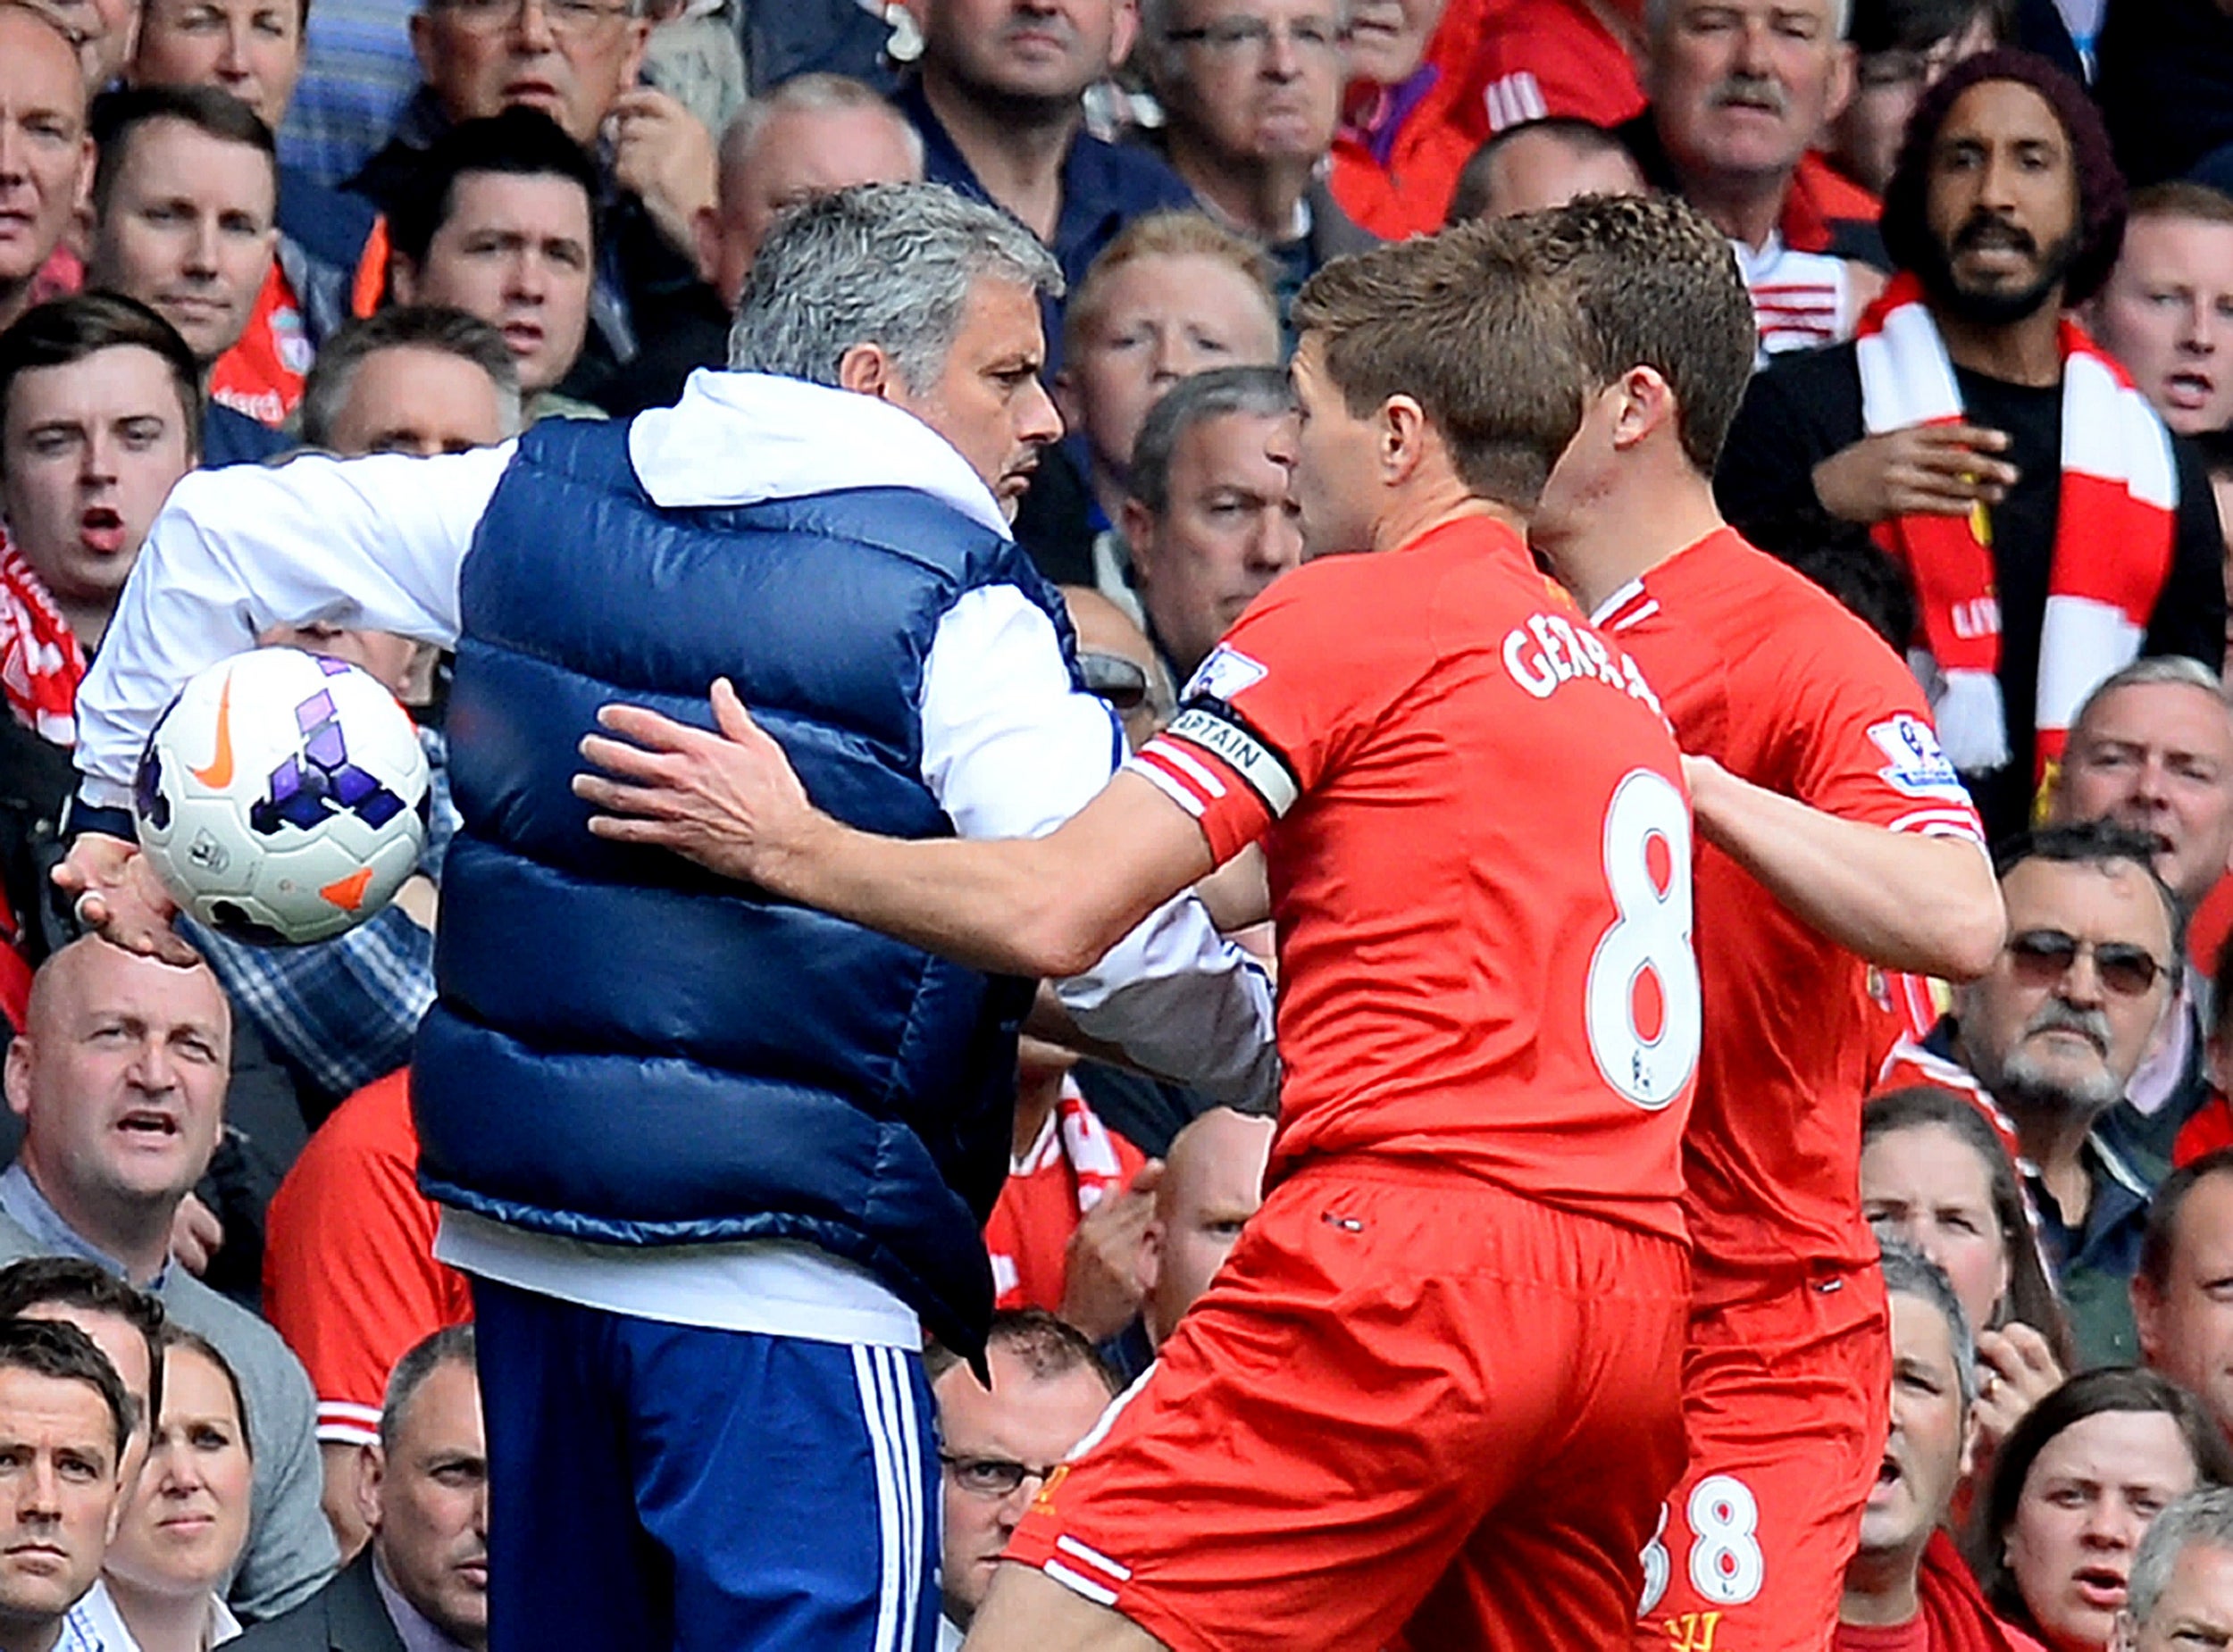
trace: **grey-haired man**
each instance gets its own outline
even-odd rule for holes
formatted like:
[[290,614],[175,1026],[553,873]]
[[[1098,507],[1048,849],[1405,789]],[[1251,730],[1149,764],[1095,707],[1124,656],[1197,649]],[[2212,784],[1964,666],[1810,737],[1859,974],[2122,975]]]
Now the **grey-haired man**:
[[[592,835],[572,787],[584,736],[633,725],[623,698],[690,721],[685,738],[716,742],[744,695],[786,743],[814,795],[865,825],[909,837],[1035,835],[1086,804],[1124,749],[1109,712],[1075,679],[1067,619],[1008,535],[1008,518],[1058,422],[1042,388],[1038,296],[1060,282],[1047,252],[1003,213],[927,186],[864,186],[801,207],[764,245],[743,291],[727,371],[696,375],[680,405],[610,426],[556,421],[501,447],[431,459],[305,457],[277,470],[233,472],[174,494],[81,700],[83,804],[119,805],[134,753],[173,685],[273,623],[317,616],[456,645],[451,757],[463,826],[447,858],[438,987],[414,1069],[423,1181],[447,1208],[438,1254],[474,1276],[491,1475],[491,1648],[901,1647],[930,1643],[936,1473],[919,1327],[966,1354],[981,1345],[992,1291],[978,1231],[1005,1172],[1016,1029],[1031,991]],[[1185,899],[1162,909],[1060,995],[1085,1030],[1213,1091],[1261,1099],[1275,1081],[1265,982]],[[90,922],[143,950],[177,947],[129,845],[88,831],[63,876]]]

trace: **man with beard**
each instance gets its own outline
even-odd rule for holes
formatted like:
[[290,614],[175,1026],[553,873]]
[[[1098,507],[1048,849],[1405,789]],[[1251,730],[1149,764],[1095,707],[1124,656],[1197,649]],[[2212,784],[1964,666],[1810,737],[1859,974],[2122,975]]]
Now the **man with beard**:
[[2117,259],[2125,198],[2099,118],[2078,88],[2041,58],[1996,50],[1959,64],[1921,99],[1886,196],[1883,233],[1900,272],[1850,344],[1777,364],[1754,382],[1726,449],[1717,484],[1726,513],[1741,529],[1810,512],[1869,525],[1906,571],[1918,594],[1919,649],[1940,734],[1995,837],[2020,828],[2086,694],[2139,654],[2187,654],[2215,667],[2224,653],[2222,546],[2205,477],[2195,456],[2178,448],[2126,374],[2062,313],[2095,293]]
[[2154,840],[2109,822],[2046,828],[2003,847],[1996,864],[2008,918],[2009,940],[1993,968],[1978,980],[1956,989],[1954,1015],[1935,1028],[1925,1046],[1972,1074],[2014,1124],[2043,1245],[2067,1307],[2081,1365],[2131,1362],[2138,1346],[2127,1289],[2139,1262],[2150,1188],[2132,1166],[2129,1144],[2103,1115],[2120,1100],[2169,1003],[2176,959],[2177,912],[2174,898],[2153,870]]

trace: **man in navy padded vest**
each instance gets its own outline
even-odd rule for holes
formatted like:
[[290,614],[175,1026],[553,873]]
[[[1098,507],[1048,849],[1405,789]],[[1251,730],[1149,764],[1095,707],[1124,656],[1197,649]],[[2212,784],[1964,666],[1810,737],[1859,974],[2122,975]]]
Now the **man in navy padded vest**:
[[[679,405],[607,426],[556,420],[503,446],[434,458],[324,458],[188,479],[155,525],[80,700],[79,838],[58,879],[113,940],[173,956],[180,946],[121,813],[144,736],[180,682],[276,623],[323,620],[456,646],[451,770],[464,823],[449,852],[437,940],[438,990],[413,1070],[424,1185],[446,1207],[438,1254],[473,1276],[490,1459],[493,1651],[929,1648],[935,1636],[938,1474],[919,1328],[967,1354],[980,1347],[992,1294],[979,1231],[1005,1172],[1014,1089],[1014,1030],[1031,991],[592,834],[569,784],[601,705],[623,697],[710,727],[709,685],[729,679],[782,741],[820,805],[864,828],[905,836],[1016,837],[1050,830],[1102,788],[1124,749],[1111,716],[1075,680],[1064,610],[1010,538],[1007,521],[1058,421],[1041,387],[1038,297],[1061,279],[1045,251],[1006,215],[932,186],[865,186],[799,209],[765,245],[742,296],[727,371],[694,374]],[[1225,1097],[1267,1104],[1276,1081],[1266,983],[1187,897],[1158,912],[1060,996],[1084,1031]]]

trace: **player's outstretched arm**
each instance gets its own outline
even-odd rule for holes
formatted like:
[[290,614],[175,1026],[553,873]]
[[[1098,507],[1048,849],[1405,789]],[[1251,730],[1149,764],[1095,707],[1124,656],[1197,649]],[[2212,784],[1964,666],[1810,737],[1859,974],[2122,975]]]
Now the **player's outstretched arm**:
[[1699,834],[1727,853],[1791,911],[1834,941],[1881,967],[1967,981],[1986,973],[1998,956],[2005,937],[2005,915],[1989,861],[1975,839],[1895,831],[1839,818],[1734,776],[1710,758],[1685,756]]
[[702,730],[638,706],[608,705],[599,718],[611,735],[585,738],[581,755],[599,772],[576,775],[573,790],[598,809],[590,830],[615,841],[670,849],[718,873],[848,918],[978,969],[1060,979],[1082,974],[1156,908],[1213,869],[1208,845],[1192,819],[1147,780],[1120,772],[1091,804],[1051,833],[1040,839],[901,840],[856,831],[815,809],[780,746],[754,722],[725,679],[712,690],[717,731]]

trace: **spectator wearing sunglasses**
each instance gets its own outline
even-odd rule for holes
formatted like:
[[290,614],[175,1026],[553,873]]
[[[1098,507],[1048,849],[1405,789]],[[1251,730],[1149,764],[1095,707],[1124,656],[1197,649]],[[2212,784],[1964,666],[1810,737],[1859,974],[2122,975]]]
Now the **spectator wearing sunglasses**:
[[2068,1309],[2080,1366],[2133,1362],[2138,1350],[2128,1287],[2139,1261],[2150,1192],[2163,1166],[2139,1150],[2112,1114],[2170,1003],[2180,922],[2176,900],[2153,867],[2153,839],[2108,821],[2051,826],[2004,843],[1995,857],[2010,933],[2002,955],[1985,977],[1956,989],[1953,1015],[1933,1030],[1925,1047],[1968,1071],[2014,1124],[2045,1250]]
[[[2190,921],[2233,860],[2233,712],[2218,673],[2191,658],[2164,655],[2137,661],[2104,680],[2084,704],[2072,725],[2050,813],[2055,822],[2107,818],[2143,833],[2154,844],[2154,869],[2178,900],[2182,920]],[[2113,1117],[2117,1127],[2153,1158],[2170,1158],[2174,1141],[2210,1094],[2207,1027],[2211,995],[2200,972],[2187,964],[2177,972],[2162,1030],[2132,1078]]]
[[1033,1308],[996,1314],[988,1334],[984,1365],[991,1385],[986,1387],[959,1356],[935,1346],[926,1355],[937,1413],[942,1495],[940,1652],[958,1648],[990,1584],[994,1567],[1026,1507],[1116,1395],[1116,1379],[1083,1335],[1049,1313]]

